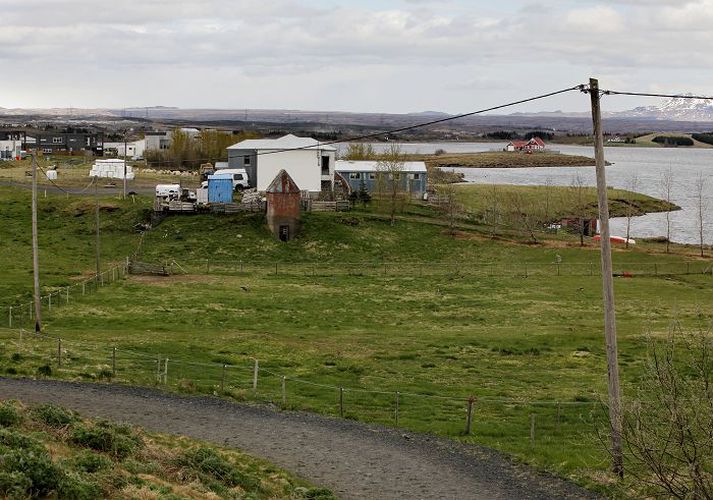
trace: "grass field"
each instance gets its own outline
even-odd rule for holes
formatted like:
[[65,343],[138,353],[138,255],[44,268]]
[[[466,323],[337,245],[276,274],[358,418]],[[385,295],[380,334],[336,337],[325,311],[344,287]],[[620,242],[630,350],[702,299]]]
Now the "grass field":
[[56,498],[69,500],[101,498],[292,498],[335,499],[329,490],[310,488],[307,484],[266,462],[246,455],[236,450],[222,449],[182,437],[145,433],[141,429],[102,420],[87,420],[68,410],[54,405],[44,405],[28,408],[16,402],[0,401],[0,495],[4,498]]
[[[597,274],[598,248],[590,243],[583,248],[564,234],[535,245],[508,231],[491,238],[489,229],[464,224],[453,238],[429,209],[413,208],[393,225],[373,212],[305,214],[300,237],[286,244],[274,241],[258,215],[171,217],[146,235],[140,259],[151,262],[176,261],[187,274],[165,278],[131,277],[46,313],[46,331],[64,341],[63,367],[55,366],[56,343],[26,337],[18,346],[17,331],[2,330],[3,338],[14,339],[0,354],[0,366],[9,374],[36,376],[38,367],[47,366],[54,376],[106,380],[113,347],[119,347],[117,373],[113,377],[121,382],[155,384],[164,359],[169,358],[167,385],[177,390],[221,393],[237,399],[260,399],[282,404],[282,376],[286,376],[286,406],[340,415],[338,387],[344,387],[342,411],[345,417],[396,425],[395,400],[399,391],[399,425],[409,429],[439,433],[495,447],[528,462],[600,487],[607,482],[607,453],[595,436],[600,399],[606,392],[606,362],[602,333],[601,282]],[[614,253],[615,270],[647,273],[616,280],[620,358],[625,395],[633,394],[645,358],[647,337],[664,335],[673,319],[690,328],[712,319],[713,289],[710,275],[681,273],[706,269],[710,264],[685,247],[674,246],[674,254],[664,254],[660,245],[649,243]],[[52,197],[41,201],[43,282],[49,287],[66,286],[74,276],[93,270],[92,213],[74,209],[87,201]],[[2,240],[0,263],[9,279],[2,282],[3,303],[30,297],[27,193],[3,188],[0,193],[8,209],[1,212],[8,236]],[[139,239],[132,227],[149,202],[140,198],[136,205],[106,199],[117,210],[105,210],[103,247],[108,259],[127,256]],[[466,398],[476,395],[474,435],[463,438]],[[258,393],[251,390],[254,358],[261,362]],[[530,442],[530,415],[535,414],[537,427],[535,443]],[[20,352],[19,361],[13,361],[12,350]]]
[[440,155],[407,155],[407,159],[411,161],[425,161],[429,167],[449,168],[458,167],[489,168],[515,168],[538,167],[587,166],[594,166],[594,159],[589,157],[548,152],[539,152],[528,154],[521,152],[498,152],[464,153],[448,153]]

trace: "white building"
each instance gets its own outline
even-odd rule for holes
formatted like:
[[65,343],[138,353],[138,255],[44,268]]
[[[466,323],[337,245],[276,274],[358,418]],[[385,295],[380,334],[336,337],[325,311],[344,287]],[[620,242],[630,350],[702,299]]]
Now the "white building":
[[12,160],[16,158],[21,156],[22,144],[22,139],[8,139],[6,140],[0,140],[0,160]]
[[118,159],[103,159],[101,160],[95,160],[95,161],[89,173],[90,177],[108,178],[121,179],[125,176],[127,180],[133,180],[135,175],[131,166],[125,164],[124,160]]
[[269,185],[279,172],[284,169],[290,176],[301,190],[314,193],[332,189],[336,156],[336,147],[321,144],[314,139],[289,134],[276,139],[251,139],[242,141],[227,148],[230,168],[243,168],[247,171],[251,187],[256,187],[258,191],[265,191]]
[[[143,159],[146,146],[146,142],[145,138],[140,140],[125,142],[104,142],[104,150],[105,154],[114,153],[119,157],[127,156],[133,160]],[[126,144],[126,154],[124,150]]]

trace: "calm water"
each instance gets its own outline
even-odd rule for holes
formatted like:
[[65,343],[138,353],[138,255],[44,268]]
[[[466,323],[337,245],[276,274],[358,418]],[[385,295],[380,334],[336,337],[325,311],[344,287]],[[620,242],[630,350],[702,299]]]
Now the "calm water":
[[[704,240],[709,244],[713,244],[713,149],[650,148],[632,147],[611,147],[605,149],[605,159],[614,164],[606,168],[607,185],[619,188],[629,188],[632,176],[638,176],[638,185],[636,191],[663,199],[661,187],[661,177],[670,167],[673,173],[672,201],[683,209],[671,213],[672,228],[671,237],[673,241],[688,243],[698,243],[698,210],[695,186],[699,173],[703,174],[706,181],[704,196],[707,202]],[[488,169],[454,169],[464,173],[467,182],[528,185],[544,185],[549,181],[552,185],[570,186],[578,173],[586,185],[596,186],[594,167],[562,167],[558,168]],[[401,145],[403,153],[431,153],[440,148],[448,152],[479,152],[502,148],[505,142],[492,143],[411,143]],[[632,237],[650,237],[666,235],[665,213],[643,215],[632,220]],[[593,148],[578,146],[552,146],[563,153],[583,155],[593,157]],[[625,235],[625,219],[612,219],[612,234]],[[373,144],[376,149],[380,150],[389,146],[382,144]]]

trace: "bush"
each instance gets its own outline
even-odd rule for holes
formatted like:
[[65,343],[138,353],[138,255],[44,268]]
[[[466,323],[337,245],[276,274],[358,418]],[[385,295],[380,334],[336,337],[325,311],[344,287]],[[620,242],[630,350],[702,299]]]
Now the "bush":
[[44,364],[46,365],[39,366],[37,369],[37,374],[41,376],[46,376],[48,377],[52,375],[52,369],[50,365],[48,364]]
[[713,133],[695,133],[691,135],[693,139],[704,143],[713,145]]
[[47,496],[56,489],[63,474],[60,468],[53,463],[46,451],[21,449],[17,450],[11,450],[3,454],[3,459],[0,463],[0,471],[9,474],[22,474],[29,480],[31,484],[27,491],[33,496]]
[[28,490],[32,487],[32,481],[21,472],[8,472],[0,471],[0,497],[11,499],[15,499],[26,498]]
[[0,405],[0,426],[7,427],[15,425],[19,423],[22,418],[16,407],[9,402],[5,402]]
[[203,447],[198,448],[186,451],[178,460],[179,465],[186,466],[202,473],[230,487],[239,486],[247,491],[253,491],[259,488],[260,484],[259,481],[251,477],[247,476],[238,470],[225,458],[212,449]]
[[18,362],[22,360],[23,359],[21,354],[17,353],[13,353],[11,356],[11,361],[16,362]]
[[34,451],[40,453],[45,451],[44,447],[41,442],[34,438],[13,430],[7,429],[0,429],[0,444],[11,449],[18,449]]
[[79,454],[73,459],[72,463],[76,469],[89,473],[94,473],[100,470],[109,468],[113,462],[102,455],[86,450]]
[[84,479],[76,473],[70,473],[64,475],[60,480],[57,489],[57,496],[60,499],[75,500],[91,500],[103,497],[101,487],[95,482]]
[[122,459],[130,455],[137,449],[143,446],[143,440],[135,433],[131,427],[123,425],[118,425],[105,421],[100,421],[93,425],[80,425],[75,428],[71,438],[73,442],[81,446],[110,454],[119,459]]
[[33,409],[31,412],[35,419],[36,419],[51,427],[59,428],[60,427],[64,427],[76,421],[77,419],[76,415],[71,411],[52,404],[43,404]]
[[653,143],[654,142],[665,145],[680,146],[692,146],[695,144],[691,138],[683,136],[657,136],[652,139]]

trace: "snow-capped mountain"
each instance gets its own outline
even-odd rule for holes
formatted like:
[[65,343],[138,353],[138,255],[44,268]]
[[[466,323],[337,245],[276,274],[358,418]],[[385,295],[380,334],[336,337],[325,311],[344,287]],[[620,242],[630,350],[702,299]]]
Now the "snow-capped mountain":
[[611,114],[620,117],[634,117],[649,118],[663,120],[688,121],[704,121],[708,122],[713,121],[713,101],[709,100],[693,99],[681,98],[669,98],[657,106],[636,107],[632,110]]

